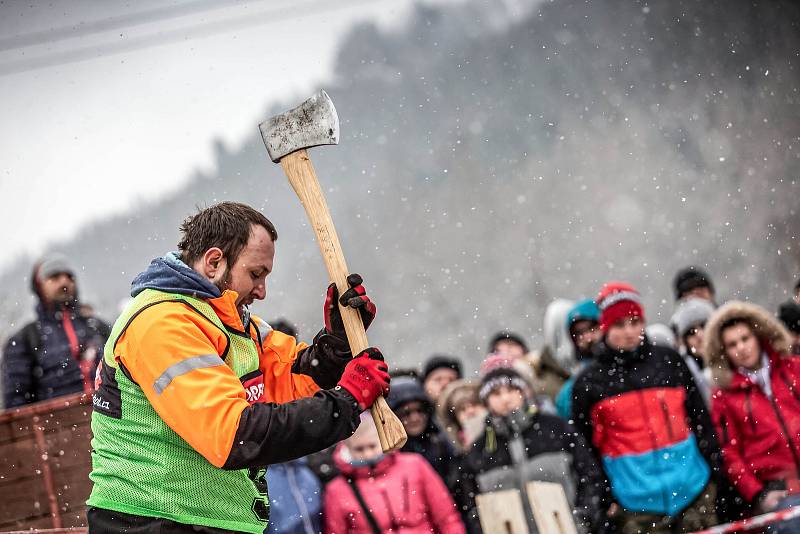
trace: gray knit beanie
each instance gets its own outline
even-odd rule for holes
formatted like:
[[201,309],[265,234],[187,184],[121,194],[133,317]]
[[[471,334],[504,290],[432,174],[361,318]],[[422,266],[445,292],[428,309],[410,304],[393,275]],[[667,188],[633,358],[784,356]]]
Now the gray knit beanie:
[[714,306],[705,299],[695,298],[690,298],[680,302],[673,315],[671,321],[679,338],[683,339],[690,330],[697,325],[706,323],[715,310]]

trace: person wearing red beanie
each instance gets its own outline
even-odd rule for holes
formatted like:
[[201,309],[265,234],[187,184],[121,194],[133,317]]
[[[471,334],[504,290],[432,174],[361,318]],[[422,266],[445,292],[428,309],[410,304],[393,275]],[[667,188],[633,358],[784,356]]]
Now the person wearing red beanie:
[[603,286],[597,297],[603,338],[596,346],[594,362],[578,375],[573,387],[572,418],[577,428],[602,462],[614,504],[607,511],[608,518],[623,532],[687,532],[707,528],[717,523],[715,500],[717,487],[713,474],[719,472],[719,449],[708,412],[689,370],[680,355],[672,349],[651,343],[645,333],[645,315],[640,293],[631,285],[623,282],[609,282]]
[[597,304],[601,311],[600,318],[600,327],[605,334],[611,326],[620,320],[630,317],[639,317],[643,323],[645,317],[640,294],[633,286],[623,282],[609,282],[602,287],[596,300]]

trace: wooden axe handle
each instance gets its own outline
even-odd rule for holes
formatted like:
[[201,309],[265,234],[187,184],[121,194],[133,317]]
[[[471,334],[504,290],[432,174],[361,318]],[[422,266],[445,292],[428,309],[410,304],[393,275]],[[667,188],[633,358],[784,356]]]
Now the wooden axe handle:
[[[346,279],[349,273],[336,231],[312,164],[306,151],[303,149],[289,154],[281,159],[280,163],[289,181],[303,205],[317,237],[324,261],[331,279],[337,286],[340,295],[350,288]],[[407,438],[403,425],[391,410],[383,397],[379,397],[371,407],[371,413],[377,429],[383,451],[387,452],[401,448],[405,443]],[[357,355],[369,346],[363,324],[359,312],[351,307],[338,304],[341,313],[352,354]]]

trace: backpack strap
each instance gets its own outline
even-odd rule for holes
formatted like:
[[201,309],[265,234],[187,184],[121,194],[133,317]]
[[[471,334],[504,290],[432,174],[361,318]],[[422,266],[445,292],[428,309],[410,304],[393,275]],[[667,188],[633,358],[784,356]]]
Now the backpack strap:
[[350,477],[346,477],[346,481],[350,486],[360,506],[371,529],[374,534],[381,534],[381,530],[379,527],[375,518],[370,511],[359,489],[358,489],[356,481]]
[[30,354],[35,356],[40,351],[41,345],[41,332],[37,321],[33,321],[29,323],[22,329],[21,333]]
[[[39,366],[39,355],[42,345],[42,341],[41,330],[37,321],[33,321],[24,326],[20,334],[25,345],[27,354],[33,366]],[[39,388],[39,382],[37,378],[37,373],[33,372],[30,377],[31,381],[30,393],[31,397],[25,402],[34,402],[38,400],[37,395]]]

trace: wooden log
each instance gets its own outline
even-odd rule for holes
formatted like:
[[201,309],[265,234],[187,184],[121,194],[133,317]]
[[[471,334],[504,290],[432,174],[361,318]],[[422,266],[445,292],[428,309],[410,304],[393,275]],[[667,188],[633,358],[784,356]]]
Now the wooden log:
[[480,494],[475,497],[482,529],[484,533],[499,534],[529,534],[527,523],[519,490],[514,489]]
[[539,534],[578,534],[572,516],[571,508],[561,485],[557,483],[532,481],[525,486],[530,505]]

